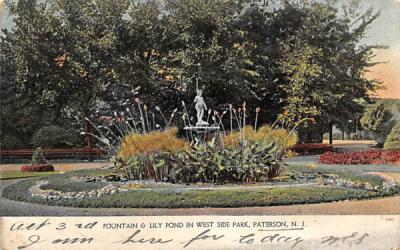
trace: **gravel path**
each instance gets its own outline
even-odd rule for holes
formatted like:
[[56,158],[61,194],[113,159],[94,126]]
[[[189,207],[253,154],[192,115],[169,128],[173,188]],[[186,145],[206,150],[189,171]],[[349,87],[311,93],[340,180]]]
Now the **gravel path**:
[[294,166],[306,166],[309,164],[316,164],[317,169],[330,170],[344,171],[363,172],[377,172],[375,171],[384,172],[391,172],[400,173],[400,166],[398,165],[366,165],[368,164],[362,165],[351,165],[329,164],[319,164],[315,162],[305,161],[300,159],[297,161],[289,161],[285,162],[289,165]]
[[[375,141],[371,140],[362,140],[358,141],[348,140],[333,140],[333,145],[336,150],[340,152],[347,152],[362,151],[366,151],[374,149],[373,147],[376,143]],[[329,142],[327,139],[322,142],[328,144]]]

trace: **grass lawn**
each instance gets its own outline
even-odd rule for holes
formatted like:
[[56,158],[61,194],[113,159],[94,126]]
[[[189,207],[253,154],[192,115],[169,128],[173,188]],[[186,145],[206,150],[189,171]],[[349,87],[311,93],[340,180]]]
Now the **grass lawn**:
[[366,174],[359,170],[355,169],[343,170],[344,169],[338,170],[325,168],[321,166],[319,164],[317,168],[312,170],[308,167],[300,164],[291,164],[287,166],[285,166],[283,173],[299,172],[304,173],[308,173],[331,174],[335,174],[342,178],[352,181],[355,181],[368,182],[373,185],[382,185],[383,181],[384,180],[380,177]]
[[4,171],[0,172],[0,180],[4,180],[15,179],[33,177],[39,177],[46,176],[59,173],[61,172],[22,172],[18,170],[12,170],[10,171]]

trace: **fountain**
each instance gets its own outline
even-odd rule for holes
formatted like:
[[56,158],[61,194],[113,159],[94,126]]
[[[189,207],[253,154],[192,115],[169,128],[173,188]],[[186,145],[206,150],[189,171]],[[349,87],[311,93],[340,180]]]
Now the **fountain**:
[[196,81],[196,96],[194,100],[196,112],[197,114],[197,121],[195,126],[187,126],[183,129],[191,133],[195,132],[195,138],[200,142],[204,142],[207,138],[207,134],[211,136],[212,135],[219,135],[220,127],[218,126],[210,126],[209,123],[203,120],[204,112],[206,109],[207,111],[207,106],[202,95],[203,91],[202,90],[198,88],[198,84]]

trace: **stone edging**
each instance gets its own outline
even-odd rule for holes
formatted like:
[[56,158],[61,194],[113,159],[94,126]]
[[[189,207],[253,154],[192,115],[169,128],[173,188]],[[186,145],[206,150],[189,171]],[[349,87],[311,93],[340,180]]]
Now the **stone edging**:
[[41,189],[44,185],[48,184],[48,181],[39,181],[36,185],[32,186],[29,190],[32,196],[50,200],[71,199],[79,199],[99,197],[106,195],[111,195],[116,193],[128,191],[128,189],[125,189],[113,184],[107,185],[100,189],[96,190],[85,191],[75,192],[67,192],[59,191],[51,189]]

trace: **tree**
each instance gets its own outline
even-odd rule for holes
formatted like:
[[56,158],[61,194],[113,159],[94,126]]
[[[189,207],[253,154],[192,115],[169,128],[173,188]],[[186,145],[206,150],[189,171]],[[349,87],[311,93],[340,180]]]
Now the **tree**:
[[42,112],[38,106],[34,105],[35,101],[29,98],[26,90],[19,85],[16,80],[15,65],[15,58],[13,57],[11,40],[8,32],[4,30],[5,35],[0,42],[0,126],[0,140],[2,148],[20,148],[27,147],[29,144],[30,138],[34,131],[42,125],[41,120]]
[[224,104],[231,103],[240,103],[244,100],[252,98],[253,94],[245,77],[252,74],[246,65],[252,62],[246,61],[247,56],[243,46],[243,32],[236,25],[237,14],[243,8],[243,4],[237,1],[214,1],[212,5],[207,0],[195,1],[179,1],[165,1],[165,11],[164,22],[165,28],[161,42],[162,46],[157,52],[156,59],[152,61],[152,67],[156,73],[154,76],[157,88],[170,94],[174,92],[182,99],[191,103],[195,95],[196,81],[198,79],[200,87],[205,87],[205,96],[210,107],[217,108]]
[[395,124],[395,121],[391,119],[393,115],[387,110],[385,108],[384,104],[378,102],[373,104],[366,108],[364,113],[360,120],[361,124],[363,128],[374,133],[378,144],[382,146],[387,136],[390,132],[392,128]]
[[400,122],[398,122],[392,129],[390,133],[387,137],[385,141],[384,148],[388,150],[400,150]]
[[[364,109],[357,100],[362,99],[370,103],[368,93],[379,88],[379,82],[366,80],[363,73],[371,65],[370,60],[374,46],[362,46],[361,41],[369,24],[379,15],[372,10],[359,14],[354,6],[341,13],[332,4],[303,1],[283,1],[272,8],[265,1],[262,5],[256,1],[244,0],[185,0],[143,1],[113,0],[78,1],[55,0],[49,4],[28,0],[20,0],[9,6],[15,21],[14,29],[5,35],[4,44],[12,65],[12,82],[36,111],[32,110],[39,118],[41,126],[71,123],[74,116],[79,118],[125,108],[135,96],[131,91],[140,87],[139,95],[153,109],[157,104],[168,113],[181,105],[181,100],[191,104],[195,94],[196,82],[205,89],[206,101],[212,109],[223,109],[229,104],[239,105],[246,101],[250,110],[261,106],[260,122],[270,123],[279,117],[286,126],[293,127],[302,119],[313,117],[318,125],[307,124],[308,128],[322,132],[335,124],[354,119]],[[11,91],[13,84],[5,86]],[[250,111],[248,119],[254,119]]]
[[379,132],[382,129],[382,125],[386,122],[390,120],[392,116],[390,112],[386,110],[383,104],[381,103],[375,103],[377,104],[370,105],[365,111],[360,121],[363,127],[367,130],[371,131],[375,133]]
[[[359,14],[355,17],[362,20],[358,26],[352,25],[354,20],[349,14],[339,15],[336,8],[327,4],[305,2],[299,6],[289,5],[288,12],[300,12],[298,20],[298,27],[294,29],[295,37],[299,37],[303,47],[300,51],[306,51],[312,49],[313,55],[308,63],[303,63],[305,68],[316,67],[320,69],[313,72],[318,73],[313,77],[307,76],[303,78],[307,83],[308,92],[301,96],[309,101],[302,103],[303,107],[315,107],[302,115],[308,114],[315,117],[320,125],[326,126],[350,120],[355,120],[357,115],[362,112],[363,106],[356,101],[360,99],[370,101],[369,94],[366,89],[373,91],[379,87],[379,82],[364,79],[363,73],[366,68],[373,65],[370,60],[374,46],[360,46],[360,40],[365,34],[366,27],[378,17],[379,13],[374,13],[371,9],[364,13]],[[353,7],[347,13],[357,13]],[[297,48],[290,45],[293,52]],[[301,67],[300,63],[294,65]],[[289,104],[292,99],[288,98]],[[290,54],[287,58],[291,59]]]

